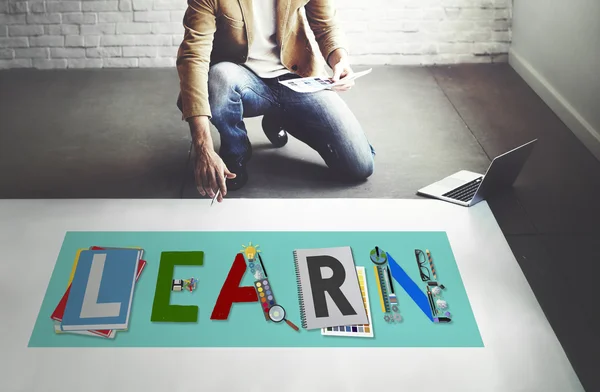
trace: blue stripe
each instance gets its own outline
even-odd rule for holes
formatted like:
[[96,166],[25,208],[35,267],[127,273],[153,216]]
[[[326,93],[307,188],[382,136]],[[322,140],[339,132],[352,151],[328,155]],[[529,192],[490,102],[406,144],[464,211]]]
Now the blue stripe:
[[411,298],[419,307],[431,321],[434,321],[431,308],[427,296],[397,263],[387,251],[388,263],[393,277],[403,288]]

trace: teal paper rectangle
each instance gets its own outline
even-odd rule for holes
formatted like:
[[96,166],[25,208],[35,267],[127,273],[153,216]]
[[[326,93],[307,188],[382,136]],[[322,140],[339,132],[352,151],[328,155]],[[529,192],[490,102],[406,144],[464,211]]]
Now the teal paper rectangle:
[[[449,241],[445,232],[222,232],[67,232],[29,342],[29,347],[484,347]],[[239,303],[233,305],[228,320],[209,320],[222,286],[236,256],[250,243],[258,246],[277,302],[286,309],[288,319],[300,326],[301,322],[293,255],[295,249],[351,246],[356,266],[366,266],[367,281],[375,338],[323,336],[320,330],[301,330],[296,332],[284,323],[277,324],[265,320],[259,303]],[[50,316],[64,294],[77,250],[91,246],[112,247],[142,247],[147,264],[136,286],[128,331],[118,332],[115,339],[67,334],[56,334]],[[373,264],[368,256],[375,245],[389,253],[425,292],[425,283],[421,281],[414,254],[414,249],[431,250],[439,281],[446,287],[443,295],[452,314],[452,322],[448,324],[435,324],[430,321],[396,282],[395,288],[403,321],[398,324],[386,324],[380,304]],[[152,323],[150,319],[161,251],[204,251],[204,265],[200,267],[176,267],[174,279],[198,278],[198,286],[194,292],[172,292],[170,304],[199,305],[198,319],[197,323]],[[251,286],[254,279],[248,269],[241,284]]]

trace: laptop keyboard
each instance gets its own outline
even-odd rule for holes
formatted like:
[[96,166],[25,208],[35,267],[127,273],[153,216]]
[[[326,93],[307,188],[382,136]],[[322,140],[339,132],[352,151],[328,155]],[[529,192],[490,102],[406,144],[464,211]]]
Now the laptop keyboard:
[[465,202],[467,202],[471,200],[475,194],[481,182],[483,177],[480,177],[472,181],[450,191],[442,195],[446,197]]

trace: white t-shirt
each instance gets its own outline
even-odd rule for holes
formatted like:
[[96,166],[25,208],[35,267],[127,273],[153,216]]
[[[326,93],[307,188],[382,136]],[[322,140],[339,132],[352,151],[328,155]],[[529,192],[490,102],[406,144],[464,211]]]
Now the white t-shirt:
[[277,13],[276,9],[277,5],[277,0],[253,0],[253,16],[254,24],[253,37],[253,42],[249,49],[248,59],[245,65],[262,78],[273,78],[289,72],[282,64],[280,58],[280,49],[276,41],[276,37]]

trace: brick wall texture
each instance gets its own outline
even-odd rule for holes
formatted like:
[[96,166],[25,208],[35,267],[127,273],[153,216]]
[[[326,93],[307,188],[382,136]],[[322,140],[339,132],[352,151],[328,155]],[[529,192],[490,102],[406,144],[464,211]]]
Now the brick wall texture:
[[[57,69],[74,68],[107,68],[174,67],[177,50],[183,36],[182,18],[187,5],[186,0],[63,0],[55,1],[33,0],[24,1],[0,0],[0,69],[15,68]],[[350,40],[353,64],[398,64],[421,65],[473,62],[505,62],[511,38],[511,0],[336,0],[338,16]]]

